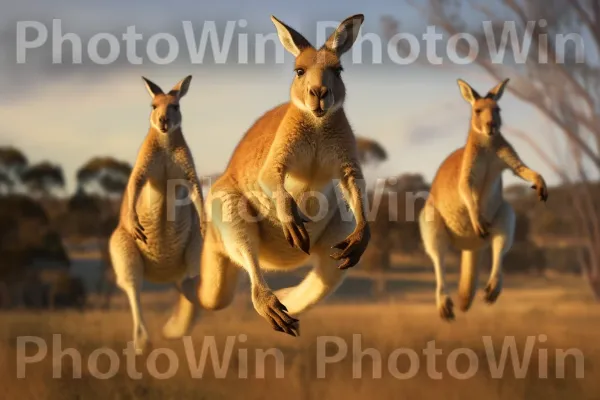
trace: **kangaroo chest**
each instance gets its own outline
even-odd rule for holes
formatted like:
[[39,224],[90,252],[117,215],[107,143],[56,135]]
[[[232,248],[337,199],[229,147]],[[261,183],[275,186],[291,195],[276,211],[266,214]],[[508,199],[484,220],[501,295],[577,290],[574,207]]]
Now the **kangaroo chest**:
[[311,225],[312,229],[319,231],[321,229],[320,225],[326,222],[339,203],[342,199],[337,197],[337,193],[334,189],[339,173],[336,167],[339,163],[335,157],[327,141],[304,143],[297,152],[293,161],[288,166],[285,181],[285,188],[294,198],[302,212],[314,221]]
[[502,173],[504,169],[504,164],[492,150],[487,150],[479,153],[475,156],[471,173],[471,177],[473,184],[473,188],[478,194],[480,206],[484,215],[490,218],[494,215],[502,200]]
[[326,138],[320,137],[309,140],[305,140],[299,143],[295,147],[296,149],[287,167],[286,171],[285,186],[291,194],[296,191],[311,190],[318,190],[330,185],[332,180],[338,177],[339,173],[336,167],[339,163],[335,149]]
[[148,179],[142,191],[137,206],[138,215],[148,240],[142,251],[149,260],[167,266],[174,264],[181,264],[183,255],[189,239],[194,219],[194,211],[189,195],[189,184],[184,178],[183,171],[177,165],[167,162],[164,167],[156,170]]

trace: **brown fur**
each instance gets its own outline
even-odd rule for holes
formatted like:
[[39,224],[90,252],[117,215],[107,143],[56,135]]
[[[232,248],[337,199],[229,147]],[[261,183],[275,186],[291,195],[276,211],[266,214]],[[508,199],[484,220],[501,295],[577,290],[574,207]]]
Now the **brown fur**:
[[[199,275],[199,267],[202,242],[201,232],[205,230],[205,219],[202,194],[191,153],[181,131],[181,114],[179,110],[179,101],[186,93],[191,79],[190,75],[165,95],[158,86],[144,78],[147,87],[153,99],[149,131],[140,149],[122,201],[119,224],[111,236],[109,245],[111,258],[118,285],[128,294],[134,321],[134,342],[137,351],[141,352],[147,344],[148,337],[139,304],[139,292],[143,279],[161,283],[174,283],[186,300],[185,304],[180,304],[178,312],[184,307],[191,313],[194,287],[193,278]],[[185,203],[183,187],[189,191],[190,202]],[[168,337],[172,334],[168,323],[163,333]]]
[[[351,48],[364,17],[357,15],[346,19],[321,49],[315,50],[301,34],[272,17],[282,43],[286,49],[296,56],[295,75],[290,91],[290,102],[273,108],[256,121],[237,146],[224,173],[213,185],[207,199],[207,208],[210,218],[202,258],[201,279],[198,296],[203,307],[214,310],[226,307],[232,300],[240,265],[250,275],[254,308],[274,329],[296,336],[299,332],[298,320],[290,316],[300,313],[328,295],[342,282],[345,270],[358,262],[368,243],[370,235],[364,208],[365,197],[362,172],[358,161],[355,137],[343,109],[345,89],[341,76],[340,55]],[[274,294],[267,285],[262,273],[264,269],[287,270],[304,265],[312,259],[316,266],[299,285]],[[317,193],[327,200],[328,207],[318,219],[308,222],[320,209],[314,198],[304,201],[311,191]],[[345,198],[353,214],[346,220],[342,209]],[[332,247],[336,247],[340,252],[330,255]],[[338,188],[344,195],[338,196]],[[339,179],[339,188],[334,181]]]
[[500,132],[501,121],[498,103],[508,79],[491,90],[486,96],[482,97],[463,81],[458,80],[463,96],[472,106],[470,129],[466,146],[455,151],[441,164],[432,184],[430,196],[420,216],[421,233],[427,253],[434,263],[438,285],[437,290],[437,301],[441,316],[446,319],[454,319],[453,304],[446,292],[445,286],[443,258],[450,245],[463,252],[461,265],[462,273],[459,289],[462,310],[466,311],[471,305],[475,289],[480,253],[484,247],[491,244],[493,256],[492,272],[486,290],[486,302],[494,303],[501,291],[502,279],[501,263],[503,255],[511,248],[514,231],[514,211],[504,199],[501,173],[506,169],[512,170],[516,175],[533,184],[541,201],[547,200],[547,188],[542,176],[528,168]]

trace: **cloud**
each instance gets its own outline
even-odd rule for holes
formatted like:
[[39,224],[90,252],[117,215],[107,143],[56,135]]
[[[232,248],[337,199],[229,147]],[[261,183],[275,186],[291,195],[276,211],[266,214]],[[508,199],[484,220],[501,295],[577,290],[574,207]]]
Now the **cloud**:
[[[21,0],[0,16],[0,26],[4,27],[0,32],[0,92],[8,91],[23,95],[31,89],[59,80],[91,77],[99,80],[123,71],[164,71],[174,67],[201,68],[215,74],[231,72],[244,73],[258,69],[276,70],[281,68],[281,62],[290,66],[294,57],[284,51],[279,42],[269,15],[274,13],[304,34],[316,46],[322,45],[317,41],[319,22],[339,20],[347,15],[337,12],[338,5],[312,1],[304,2],[318,4],[318,8],[304,6],[301,18],[291,6],[274,1],[263,1],[258,11],[254,5],[239,1],[211,2],[208,8],[206,2],[183,0],[173,7],[165,5],[164,1],[150,0],[134,0],[126,2],[111,0],[100,3],[89,0],[74,2],[66,0]],[[359,39],[352,51],[342,57],[343,64],[354,62],[353,68],[370,71],[402,69],[404,73],[419,70],[420,65],[398,65],[390,60],[385,37],[378,18],[383,12],[374,12],[375,6],[369,6],[372,18],[362,26],[361,35],[369,37],[363,41]],[[34,40],[38,34],[36,27],[29,27],[25,36],[19,34],[18,26],[24,32],[25,20],[43,25],[41,31],[47,31],[47,39],[41,47],[25,50],[25,63],[19,63],[17,48],[18,38]],[[108,57],[111,47],[106,38],[101,40],[88,51],[91,38],[100,33],[110,35],[117,40],[112,46],[117,57],[105,66],[94,61],[96,47],[101,58]],[[169,46],[164,37],[153,46],[149,39],[156,34],[170,34],[179,47]],[[165,65],[154,63],[154,47],[159,58],[167,57],[170,49],[176,55],[173,60]],[[222,54],[213,51],[213,43],[222,49],[223,43],[229,43],[229,51]],[[76,33],[75,45],[69,40],[61,41],[62,36]],[[79,53],[81,39],[81,63],[73,63],[73,57]],[[203,39],[206,45],[198,57],[194,57]],[[349,0],[345,6],[353,8],[361,3]],[[414,33],[420,36],[419,27],[425,24],[424,19]],[[60,63],[55,63],[53,56],[58,57],[60,48]],[[123,39],[124,33],[130,37],[129,43]],[[135,57],[129,49],[135,45]],[[133,38],[133,28],[136,34],[142,39]],[[259,63],[263,53],[265,63]],[[139,56],[143,64],[136,64]],[[331,26],[326,33],[333,32]]]
[[409,133],[408,142],[411,144],[419,144],[428,142],[433,140],[441,134],[443,134],[442,130],[441,125],[434,125],[429,124],[425,125],[418,125],[412,128]]
[[448,100],[421,110],[412,120],[408,122],[409,127],[405,139],[407,144],[412,145],[420,145],[430,143],[436,140],[444,140],[458,134],[465,134],[468,127],[468,113],[462,100]]

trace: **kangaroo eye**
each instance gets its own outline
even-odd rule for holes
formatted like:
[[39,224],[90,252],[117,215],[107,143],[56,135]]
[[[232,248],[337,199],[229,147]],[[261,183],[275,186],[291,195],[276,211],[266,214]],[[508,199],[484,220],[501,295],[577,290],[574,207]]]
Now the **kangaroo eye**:
[[296,75],[300,77],[300,76],[304,75],[305,71],[303,68],[298,68],[294,70],[296,74]]
[[174,112],[175,110],[176,112],[179,111],[179,105],[173,105]]
[[480,114],[482,110],[480,109],[475,109],[475,112],[478,116]]
[[152,107],[152,110],[154,110],[158,107],[155,105],[150,106]]
[[344,70],[342,66],[336,68],[335,67],[334,72],[338,77],[341,76],[342,71]]

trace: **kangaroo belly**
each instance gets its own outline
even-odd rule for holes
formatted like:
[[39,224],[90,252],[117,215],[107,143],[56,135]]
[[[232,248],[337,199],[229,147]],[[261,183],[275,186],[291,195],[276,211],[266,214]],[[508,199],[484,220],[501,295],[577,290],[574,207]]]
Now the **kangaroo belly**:
[[449,233],[455,236],[470,236],[474,233],[467,207],[461,204],[451,207],[441,207],[439,210]]
[[175,200],[169,201],[163,193],[150,185],[146,185],[143,190],[137,206],[138,216],[147,238],[147,243],[137,242],[145,262],[145,274],[148,279],[161,281],[173,279],[183,273],[186,269],[184,258],[191,232],[195,225],[195,211],[191,204],[180,205],[170,204]]
[[[475,231],[467,207],[461,202],[456,202],[449,204],[445,204],[439,207],[438,210],[443,220],[447,230],[453,243],[457,248],[466,250],[480,248],[486,243]],[[488,223],[493,224],[498,210],[502,201],[502,197],[492,196],[486,196],[481,203],[481,212],[482,216]]]
[[[317,243],[330,222],[338,207],[345,207],[343,201],[335,191],[332,183],[320,188],[296,187],[289,187],[290,192],[296,201],[301,212],[311,220],[305,226],[310,238],[311,247]],[[287,269],[297,267],[308,261],[309,257],[297,248],[292,248],[287,241],[283,232],[282,225],[274,213],[260,223],[260,234],[261,238],[259,254],[261,265],[266,269]]]

